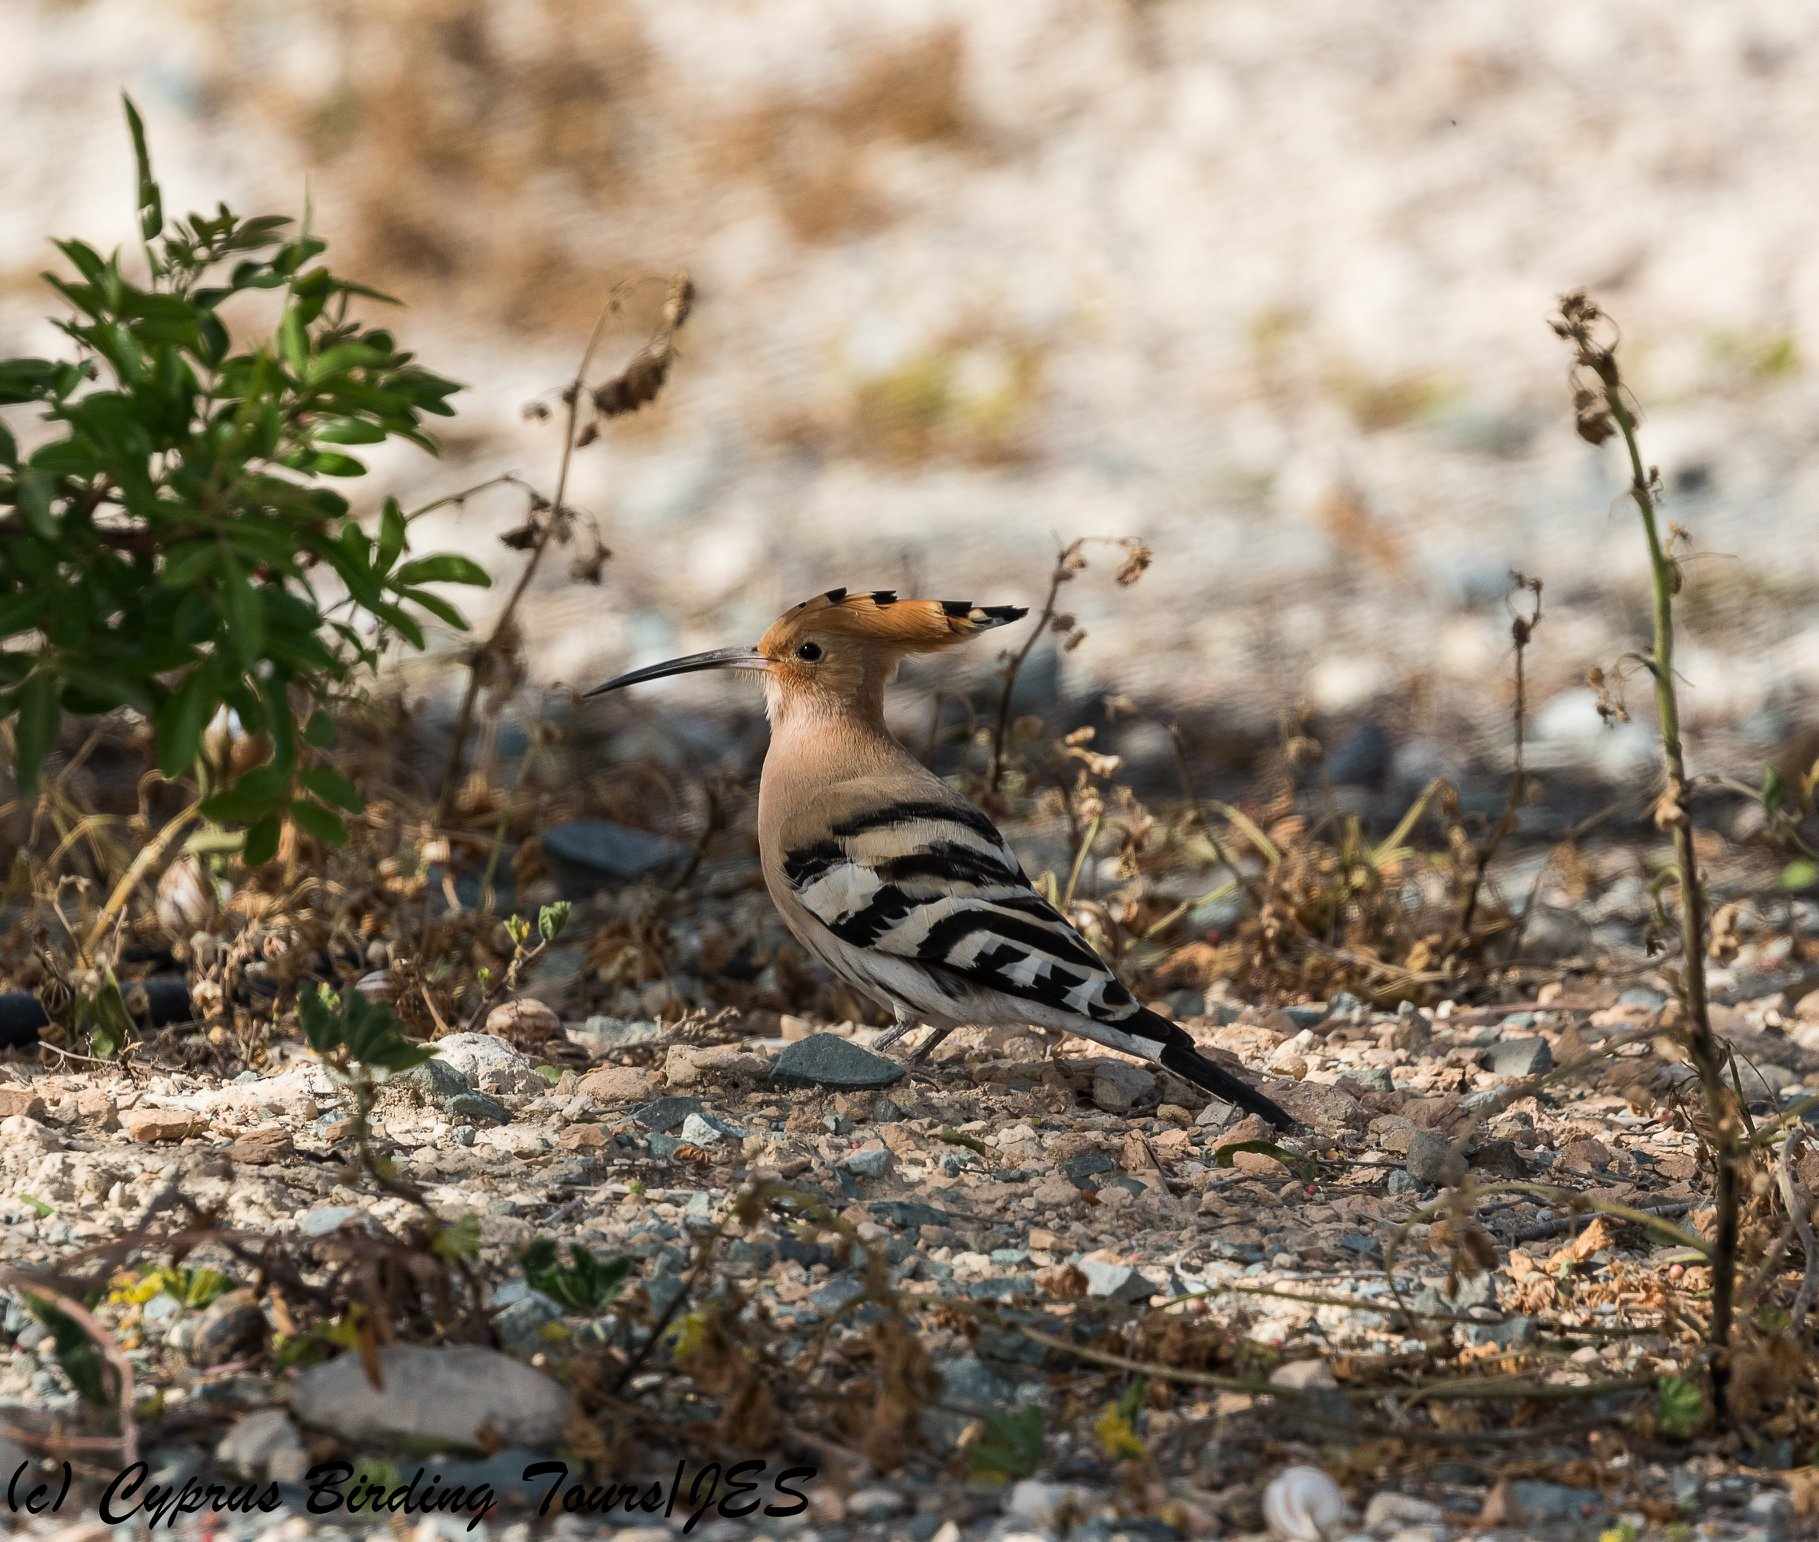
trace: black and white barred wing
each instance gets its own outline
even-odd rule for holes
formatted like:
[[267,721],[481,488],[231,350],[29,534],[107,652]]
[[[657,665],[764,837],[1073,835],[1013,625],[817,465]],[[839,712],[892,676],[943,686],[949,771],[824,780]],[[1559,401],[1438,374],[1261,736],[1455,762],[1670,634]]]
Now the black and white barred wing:
[[987,817],[967,805],[932,800],[897,802],[834,822],[822,837],[786,853],[782,870],[795,898],[824,930],[821,949],[831,964],[932,1023],[1024,1020],[1080,1033],[1083,1021],[1152,1037],[1134,1021],[1147,1015],[1073,927],[1033,889],[1015,858]]

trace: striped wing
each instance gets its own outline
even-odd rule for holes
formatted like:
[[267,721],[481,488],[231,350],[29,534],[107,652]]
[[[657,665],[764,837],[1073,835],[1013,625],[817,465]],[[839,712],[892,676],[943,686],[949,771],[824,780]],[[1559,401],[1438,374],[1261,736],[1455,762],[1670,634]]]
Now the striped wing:
[[849,966],[904,995],[905,973],[919,970],[951,1004],[990,995],[1010,996],[1033,1007],[1030,1021],[1076,1016],[1150,1036],[1130,1020],[1144,1016],[1137,1002],[1074,928],[1033,889],[1016,859],[988,818],[968,804],[916,799],[892,803],[837,821],[822,837],[785,853],[782,873],[796,899],[842,948]]

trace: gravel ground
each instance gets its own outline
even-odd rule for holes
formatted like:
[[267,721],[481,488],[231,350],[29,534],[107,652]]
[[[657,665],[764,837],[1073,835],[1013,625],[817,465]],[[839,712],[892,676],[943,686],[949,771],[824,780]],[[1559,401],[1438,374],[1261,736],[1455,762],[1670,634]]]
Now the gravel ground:
[[[1467,1279],[1452,1273],[1431,1202],[1470,1165],[1479,1180],[1555,1184],[1705,1225],[1695,1134],[1672,1114],[1661,1068],[1640,1043],[1583,1085],[1528,1083],[1612,1037],[1647,1028],[1667,999],[1656,986],[1543,988],[1535,1001],[1384,1016],[1348,999],[1264,1012],[1217,1000],[1188,1022],[1204,1048],[1238,1056],[1312,1132],[1288,1163],[1222,1109],[1130,1062],[1072,1052],[1048,1059],[1030,1038],[963,1033],[911,1076],[859,1046],[870,1031],[787,1019],[769,1037],[600,1016],[563,1025],[547,1008],[517,1002],[489,1023],[525,1046],[528,1024],[553,1035],[527,1050],[491,1032],[439,1042],[439,1061],[386,1090],[374,1116],[381,1145],[444,1218],[473,1217],[476,1265],[509,1363],[424,1349],[384,1396],[364,1391],[356,1356],[275,1380],[242,1366],[248,1298],[231,1292],[205,1307],[129,1287],[98,1309],[147,1387],[162,1393],[161,1428],[182,1432],[146,1455],[165,1474],[294,1482],[309,1463],[408,1449],[449,1483],[499,1482],[489,1534],[515,1536],[527,1485],[505,1480],[560,1448],[572,1334],[631,1331],[591,1324],[525,1282],[521,1250],[541,1235],[633,1261],[633,1310],[660,1311],[681,1287],[701,1236],[727,1221],[730,1195],[768,1177],[821,1196],[924,1317],[942,1389],[919,1415],[920,1446],[896,1469],[843,1458],[817,1486],[792,1536],[1250,1535],[1260,1527],[1259,1489],[1287,1460],[1323,1464],[1368,1436],[1297,1429],[1297,1418],[1344,1414],[1344,1389],[1394,1354],[1471,1359],[1539,1353],[1561,1383],[1648,1379],[1669,1347],[1660,1318],[1683,1267],[1672,1241],[1514,1192],[1486,1198],[1479,1217],[1494,1267]],[[129,1069],[5,1067],[0,1265],[68,1265],[83,1250],[169,1215],[178,1190],[243,1237],[277,1236],[322,1263],[406,1223],[412,1209],[348,1177],[346,1105],[306,1059],[228,1081],[157,1070],[155,1045]],[[1626,1459],[1603,1472],[1578,1440],[1544,1428],[1514,1453],[1463,1403],[1449,1429],[1488,1433],[1420,1472],[1342,1474],[1350,1536],[1577,1536],[1635,1514],[1692,1526],[1686,1536],[1760,1539],[1794,1536],[1794,1501],[1771,1475],[1706,1458]],[[1093,1366],[1023,1337],[1022,1324],[1076,1335],[1183,1296],[1195,1343],[1239,1335],[1253,1345],[1253,1373],[1300,1399],[1330,1388],[1331,1406],[1224,1391],[1152,1405],[1142,1427],[1162,1473],[1145,1489],[1121,1481],[1091,1432]],[[1752,943],[1713,982],[1759,1113],[1819,1089],[1819,997],[1783,946]],[[837,1341],[864,1334],[859,1257],[761,1220],[733,1230],[714,1288],[747,1292],[751,1307],[799,1346],[831,1315]],[[0,1426],[74,1411],[51,1341],[13,1297],[1,1329]],[[932,1482],[958,1450],[1020,1406],[1046,1406],[1050,1434],[1023,1482]],[[487,1424],[502,1454],[475,1468],[448,1433]],[[302,1519],[264,1518],[266,1536],[304,1535]],[[190,1262],[248,1271],[206,1246]],[[742,1522],[711,1523],[704,1535],[750,1534]]]

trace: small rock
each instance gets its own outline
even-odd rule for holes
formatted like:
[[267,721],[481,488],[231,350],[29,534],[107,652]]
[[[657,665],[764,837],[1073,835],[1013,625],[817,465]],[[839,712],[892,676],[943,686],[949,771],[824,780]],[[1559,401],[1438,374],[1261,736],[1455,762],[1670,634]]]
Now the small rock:
[[41,1121],[47,1117],[48,1109],[43,1099],[26,1087],[0,1086],[0,1118],[21,1117]]
[[313,1238],[329,1234],[362,1214],[355,1206],[332,1205],[316,1207],[303,1212],[297,1218],[297,1228],[302,1235]]
[[1009,1518],[1057,1535],[1067,1532],[1074,1521],[1081,1517],[1091,1498],[1086,1491],[1076,1486],[1025,1478],[1013,1485],[1004,1499],[1004,1514]]
[[452,1118],[495,1125],[504,1125],[510,1122],[511,1116],[506,1107],[495,1098],[479,1092],[468,1092],[451,1099],[447,1105],[447,1111]]
[[866,1147],[849,1153],[839,1164],[843,1169],[862,1179],[880,1179],[887,1175],[893,1164],[893,1155],[888,1148],[879,1145],[874,1147]]
[[510,1095],[531,1095],[546,1092],[548,1085],[529,1058],[501,1038],[485,1033],[457,1033],[438,1040],[435,1046],[438,1055],[465,1076],[470,1086],[484,1093]]
[[1510,1483],[1509,1495],[1518,1513],[1529,1522],[1579,1520],[1599,1512],[1603,1505],[1602,1497],[1595,1492],[1541,1480],[1517,1480]]
[[612,1132],[603,1125],[587,1123],[572,1123],[564,1126],[556,1135],[556,1146],[561,1149],[575,1151],[601,1150],[612,1143]]
[[1104,1111],[1117,1114],[1127,1113],[1138,1104],[1154,1095],[1157,1084],[1152,1074],[1135,1065],[1108,1061],[1096,1067],[1091,1091],[1093,1102]]
[[432,1058],[399,1077],[396,1084],[416,1093],[427,1103],[437,1107],[445,1106],[450,1100],[474,1090],[466,1075],[442,1058]]
[[1458,1183],[1465,1177],[1465,1163],[1452,1149],[1452,1142],[1444,1136],[1428,1130],[1416,1130],[1410,1134],[1405,1167],[1408,1177],[1420,1187],[1431,1188]]
[[1569,1142],[1562,1148],[1560,1156],[1561,1165],[1571,1171],[1586,1172],[1603,1171],[1610,1166],[1612,1159],[1611,1151],[1600,1141],[1593,1137],[1583,1137]]
[[502,1346],[516,1356],[527,1358],[548,1348],[543,1333],[545,1327],[562,1319],[563,1310],[559,1303],[521,1280],[507,1281],[492,1293],[489,1303],[494,1310],[493,1324]]
[[248,1478],[283,1483],[300,1483],[309,1466],[308,1452],[288,1413],[282,1408],[265,1408],[240,1416],[216,1446],[215,1457],[228,1471]]
[[303,1371],[293,1383],[293,1412],[304,1424],[331,1431],[343,1441],[400,1441],[483,1449],[502,1442],[551,1447],[559,1441],[572,1411],[571,1395],[552,1379],[510,1357],[479,1347],[391,1345],[378,1352],[382,1387],[373,1388],[359,1354],[349,1354]]
[[249,1289],[236,1289],[225,1293],[209,1304],[200,1315],[189,1345],[189,1358],[199,1368],[208,1369],[258,1355],[265,1347],[270,1337],[270,1324],[254,1292]]
[[1492,1046],[1489,1052],[1489,1068],[1498,1076],[1514,1079],[1522,1079],[1541,1074],[1553,1068],[1554,1060],[1547,1040],[1530,1037],[1519,1037],[1500,1040]]
[[1088,1253],[1073,1262],[1085,1280],[1089,1296],[1127,1303],[1147,1301],[1155,1292],[1155,1285],[1133,1267],[1104,1252]]
[[202,1133],[206,1121],[196,1112],[188,1109],[137,1107],[121,1111],[119,1117],[122,1128],[130,1139],[143,1143],[179,1142]]
[[603,1066],[588,1072],[579,1079],[577,1093],[599,1104],[619,1104],[650,1097],[657,1080],[651,1072],[642,1068],[625,1066]]
[[1317,1026],[1326,1021],[1332,1010],[1327,1003],[1312,1003],[1287,1006],[1282,1010],[1297,1029],[1308,1029]]
[[234,1164],[252,1167],[271,1165],[287,1160],[294,1155],[294,1147],[289,1132],[281,1126],[273,1125],[246,1131],[226,1147],[227,1158]]
[[786,1045],[772,1063],[771,1078],[792,1085],[804,1085],[846,1089],[884,1088],[902,1079],[906,1073],[903,1066],[834,1035],[821,1033]]
[[690,1113],[683,1122],[679,1133],[683,1141],[697,1146],[708,1147],[723,1142],[731,1135],[735,1136],[741,1133],[723,1122],[701,1113]]
[[878,1486],[859,1489],[846,1497],[847,1515],[856,1520],[883,1520],[905,1512],[911,1507],[908,1498],[897,1490]]
[[561,822],[544,831],[538,840],[567,899],[587,898],[603,886],[602,879],[629,880],[657,871],[672,863],[688,859],[690,847],[668,837],[608,821],[591,819]]
[[562,1035],[563,1029],[559,1016],[546,1004],[530,997],[499,1004],[485,1018],[484,1030],[512,1044],[529,1048],[544,1044]]
[[1667,998],[1662,992],[1644,987],[1634,987],[1621,992],[1615,1005],[1619,1008],[1642,1012],[1654,1012],[1666,1005]]
[[1297,1390],[1327,1389],[1336,1388],[1338,1384],[1330,1364],[1324,1359],[1305,1359],[1286,1362],[1271,1372],[1269,1379],[1271,1385]]
[[706,1114],[705,1105],[695,1097],[661,1097],[634,1110],[633,1119],[640,1126],[650,1132],[672,1133],[680,1128],[690,1116]]
[[580,1024],[569,1024],[566,1029],[567,1037],[596,1056],[649,1044],[664,1037],[668,1031],[661,1023],[649,1020],[632,1020],[596,1014]]
[[1442,1507],[1429,1501],[1391,1491],[1382,1491],[1372,1496],[1365,1509],[1363,1523],[1365,1530],[1376,1531],[1395,1526],[1417,1526],[1444,1522],[1446,1514]]
[[47,1126],[24,1114],[16,1114],[0,1120],[0,1147],[16,1151],[25,1147],[45,1151],[55,1150],[62,1146],[62,1138]]
[[1064,1160],[1061,1165],[1063,1175],[1081,1189],[1097,1189],[1101,1185],[1093,1180],[1118,1170],[1118,1162],[1110,1153],[1095,1149],[1082,1152]]
[[1324,1542],[1338,1533],[1346,1509],[1343,1495],[1335,1482],[1323,1469],[1297,1464],[1282,1469],[1266,1487],[1262,1502],[1265,1521],[1274,1537],[1286,1542]]

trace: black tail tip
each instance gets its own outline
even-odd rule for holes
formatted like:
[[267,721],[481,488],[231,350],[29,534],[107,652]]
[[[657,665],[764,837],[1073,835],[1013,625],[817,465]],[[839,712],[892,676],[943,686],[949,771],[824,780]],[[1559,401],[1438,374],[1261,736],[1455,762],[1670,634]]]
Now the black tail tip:
[[1181,1039],[1165,1046],[1159,1057],[1159,1064],[1211,1095],[1261,1117],[1285,1133],[1302,1129],[1300,1122],[1264,1094],[1201,1055],[1184,1033],[1177,1029]]

